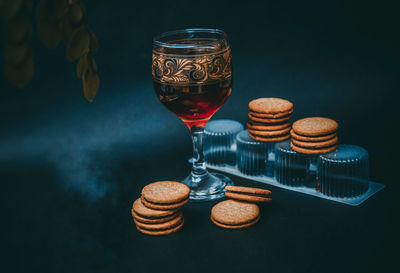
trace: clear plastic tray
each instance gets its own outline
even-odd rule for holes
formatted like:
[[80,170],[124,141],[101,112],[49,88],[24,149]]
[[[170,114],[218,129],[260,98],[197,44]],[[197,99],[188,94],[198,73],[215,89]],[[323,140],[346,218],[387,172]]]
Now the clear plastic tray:
[[[228,120],[217,120],[208,122],[206,129],[208,133],[205,142],[205,152],[212,161],[206,161],[208,168],[228,173],[251,180],[268,184],[282,188],[315,196],[354,206],[358,205],[383,188],[384,185],[369,180],[369,156],[367,151],[361,147],[354,145],[340,144],[336,150],[330,153],[321,155],[308,155],[295,152],[290,148],[290,141],[264,143],[256,141],[248,136],[247,130],[243,130],[237,133],[239,127],[237,122]],[[218,149],[214,148],[213,128],[218,128]],[[227,133],[221,132],[221,128],[227,129]],[[232,132],[236,132],[236,137],[232,139]],[[234,154],[226,158],[227,153]],[[227,141],[222,140],[226,134]]]

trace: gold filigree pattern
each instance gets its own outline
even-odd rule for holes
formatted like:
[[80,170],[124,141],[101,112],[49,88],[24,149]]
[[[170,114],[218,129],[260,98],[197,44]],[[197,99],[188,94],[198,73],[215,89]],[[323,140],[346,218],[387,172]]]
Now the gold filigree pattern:
[[176,85],[200,84],[218,81],[231,77],[232,73],[232,59],[230,49],[218,54],[198,56],[179,56],[165,55],[153,52],[152,61],[152,71],[153,79],[163,83],[168,83]]

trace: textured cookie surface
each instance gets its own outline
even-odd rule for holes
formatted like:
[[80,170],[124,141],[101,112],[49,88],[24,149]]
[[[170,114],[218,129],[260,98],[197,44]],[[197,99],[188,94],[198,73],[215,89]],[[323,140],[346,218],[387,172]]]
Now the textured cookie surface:
[[244,193],[226,192],[225,195],[228,198],[244,201],[251,202],[271,202],[272,200],[273,199],[269,197],[252,195]]
[[262,131],[258,130],[248,129],[248,132],[252,134],[252,135],[261,136],[280,136],[288,134],[290,130],[290,127],[279,130],[269,131]]
[[332,139],[323,141],[315,142],[310,142],[300,141],[293,138],[291,140],[293,144],[299,147],[306,148],[313,148],[311,149],[319,148],[323,148],[330,147],[337,144],[338,142],[338,138],[337,136],[333,138]]
[[183,219],[182,212],[179,212],[179,215],[176,217],[168,221],[161,223],[145,223],[141,222],[136,219],[134,219],[135,224],[139,227],[143,229],[152,230],[163,230],[172,228],[178,225]]
[[274,142],[283,141],[289,138],[290,138],[290,134],[288,134],[281,136],[271,137],[267,137],[257,136],[250,133],[249,132],[249,136],[255,140],[257,141],[264,142]]
[[268,131],[281,130],[287,128],[289,128],[291,124],[288,122],[280,124],[274,124],[266,125],[264,124],[252,123],[250,120],[247,124],[247,128],[251,130]]
[[309,149],[305,148],[299,147],[295,145],[291,142],[290,145],[293,150],[299,153],[308,154],[323,154],[331,152],[337,149],[337,145],[335,145],[331,147],[315,149],[307,148]]
[[189,198],[187,198],[180,202],[168,204],[160,204],[154,203],[147,201],[142,195],[141,200],[141,201],[146,207],[157,210],[173,210],[175,211],[181,207],[189,201]]
[[257,188],[248,187],[236,186],[226,186],[225,189],[225,196],[228,198],[245,201],[252,202],[271,202],[272,200],[270,197],[271,193],[269,190]]
[[250,187],[240,186],[226,186],[225,189],[226,191],[242,193],[245,193],[257,195],[262,195],[269,196],[271,193],[272,192],[266,189]]
[[304,136],[296,134],[292,129],[290,132],[291,136],[297,140],[308,142],[316,142],[329,140],[335,137],[336,137],[336,133],[332,133],[327,135],[319,136]]
[[311,118],[306,118],[298,120],[294,122],[292,127],[295,133],[299,135],[308,136],[321,136],[333,133],[333,132],[337,131],[338,127],[338,123],[335,121],[329,118],[317,117],[309,117]]
[[132,209],[131,213],[132,213],[133,218],[140,222],[150,224],[163,223],[168,221],[178,216],[179,214],[180,213],[176,212],[174,214],[167,216],[166,216],[159,218],[150,218],[144,217],[135,213],[136,212]]
[[278,98],[260,98],[251,101],[248,106],[250,111],[251,111],[264,114],[278,114],[290,112],[293,108],[293,104],[291,102],[284,99]]
[[179,202],[189,197],[190,190],[188,186],[184,184],[179,182],[169,181],[158,181],[160,182],[155,182],[148,185],[143,188],[142,192],[142,196],[148,201],[153,203],[162,204],[169,204]]
[[279,113],[273,114],[262,113],[256,112],[250,110],[249,112],[252,116],[260,118],[277,118],[289,115],[293,112],[293,109],[290,110],[286,112]]
[[225,225],[240,225],[248,223],[254,221],[258,217],[260,212],[258,205],[253,203],[249,203],[233,200],[226,200],[217,204],[212,208],[211,213],[211,217],[218,222]]
[[167,235],[175,232],[182,228],[182,227],[184,224],[184,220],[182,219],[181,223],[180,223],[176,226],[169,229],[163,230],[149,230],[142,228],[138,226],[136,226],[139,231],[145,234],[150,235],[159,236],[163,235]]
[[159,218],[168,216],[173,214],[177,211],[171,210],[155,210],[147,207],[141,202],[141,198],[138,198],[133,204],[132,208],[134,212],[140,216],[148,218]]
[[217,221],[211,217],[210,217],[212,222],[216,225],[223,228],[230,229],[238,229],[245,228],[251,226],[255,224],[259,221],[260,217],[259,215],[257,218],[252,221],[249,222],[244,224],[234,225],[229,225],[221,223]]
[[249,112],[248,116],[249,120],[255,122],[265,124],[272,124],[281,123],[290,120],[291,116],[290,115],[277,118],[262,118],[256,117],[250,114]]

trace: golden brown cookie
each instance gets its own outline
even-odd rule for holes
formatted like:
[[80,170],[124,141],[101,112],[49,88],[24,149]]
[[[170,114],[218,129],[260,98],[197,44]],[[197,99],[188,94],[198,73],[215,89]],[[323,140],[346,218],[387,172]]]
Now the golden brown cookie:
[[252,123],[250,120],[247,124],[247,128],[251,130],[268,131],[281,130],[287,128],[289,128],[291,124],[292,123],[288,122],[280,124],[273,124],[267,125],[256,123]]
[[211,218],[215,224],[221,224],[218,226],[229,226],[229,228],[239,228],[255,224],[258,220],[260,213],[259,208],[257,204],[239,201],[233,200],[225,200],[213,206],[211,213]]
[[142,189],[142,196],[146,201],[157,204],[171,204],[181,202],[189,197],[190,190],[188,186],[184,184],[179,182],[169,181],[160,181],[149,184]]
[[259,115],[263,114],[268,116],[264,116],[264,117],[271,118],[276,118],[287,115],[288,114],[292,112],[293,108],[293,104],[289,101],[284,99],[278,98],[259,98],[254,100],[253,100],[249,103],[248,108],[249,106],[249,111],[254,112],[255,112]]
[[294,132],[299,135],[306,136],[323,136],[336,132],[338,128],[338,123],[335,121],[329,118],[319,117],[312,117],[308,118],[305,118],[295,121],[292,126]]
[[270,198],[271,192],[271,191],[264,189],[248,187],[236,186],[226,186],[225,189],[225,196],[228,198],[251,202],[270,202],[273,200]]
[[249,113],[253,116],[259,118],[277,118],[289,115],[293,113],[293,108],[292,110],[285,112],[274,114],[270,114],[255,112],[250,110]]
[[323,154],[331,152],[335,150],[336,150],[337,146],[338,145],[336,145],[329,147],[325,148],[313,149],[302,148],[295,145],[291,142],[290,145],[293,150],[299,153],[308,154]]
[[138,198],[133,204],[132,209],[135,213],[143,218],[149,218],[149,219],[153,218],[155,219],[170,216],[176,213],[176,210],[157,210],[146,207],[141,201],[141,198]]
[[337,136],[329,140],[316,142],[310,142],[300,141],[293,138],[292,137],[291,141],[295,146],[303,148],[312,148],[310,149],[325,148],[330,147],[337,144],[338,142],[338,138]]
[[179,212],[177,217],[174,218],[168,221],[161,223],[151,223],[153,224],[145,223],[141,222],[134,218],[134,221],[137,226],[143,229],[150,230],[164,230],[172,228],[178,225],[183,219],[183,217],[182,212]]
[[244,224],[238,225],[229,225],[223,224],[217,221],[211,217],[210,217],[212,222],[216,225],[223,228],[230,229],[238,229],[245,228],[251,226],[255,224],[259,221],[260,217],[258,217],[254,220],[250,222]]
[[255,117],[249,113],[248,116],[248,117],[250,121],[265,124],[271,124],[282,123],[287,121],[290,120],[291,116],[291,115],[281,117],[277,118],[261,118]]
[[297,140],[301,141],[312,142],[316,142],[329,140],[335,137],[336,135],[336,133],[332,133],[327,135],[321,136],[304,136],[296,134],[292,129],[290,132],[291,136]]
[[255,202],[253,203],[264,202],[271,202],[272,200],[273,199],[265,197],[257,196],[253,196],[245,194],[236,193],[232,192],[228,192],[224,195],[228,198],[249,202]]
[[180,213],[176,212],[174,214],[167,216],[166,216],[159,218],[149,218],[143,217],[135,213],[136,212],[132,209],[131,213],[134,218],[135,219],[143,223],[152,224],[163,223],[168,221],[178,216],[179,214]]
[[248,129],[248,132],[253,135],[263,137],[263,136],[268,137],[274,137],[279,136],[286,135],[289,133],[290,129],[290,127],[287,128],[279,130],[269,131],[264,131]]
[[151,208],[157,210],[174,210],[174,211],[178,209],[184,205],[189,201],[189,197],[184,200],[180,202],[176,203],[160,204],[147,201],[142,195],[141,200],[141,201],[146,207]]
[[290,134],[288,134],[281,136],[271,137],[267,137],[257,136],[250,133],[249,132],[249,136],[255,140],[257,141],[264,142],[274,142],[283,141],[290,138]]
[[169,229],[163,230],[149,230],[142,228],[138,226],[135,227],[141,232],[148,235],[152,235],[156,236],[167,235],[175,232],[181,229],[184,224],[184,220],[182,218],[182,221],[176,226]]

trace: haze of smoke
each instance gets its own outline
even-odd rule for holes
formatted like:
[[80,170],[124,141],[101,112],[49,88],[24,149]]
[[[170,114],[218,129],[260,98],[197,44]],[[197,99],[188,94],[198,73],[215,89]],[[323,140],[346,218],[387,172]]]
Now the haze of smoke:
[[[92,105],[79,111],[54,117],[44,122],[31,133],[12,137],[0,141],[0,162],[5,160],[9,161],[43,156],[47,160],[57,166],[57,174],[65,189],[71,189],[79,191],[93,200],[103,197],[111,187],[113,180],[111,173],[113,160],[95,157],[99,154],[112,154],[111,148],[117,144],[135,144],[135,147],[141,147],[141,151],[128,151],[133,154],[142,152],[147,149],[156,149],[162,142],[149,142],[149,136],[163,133],[163,137],[167,137],[179,123],[173,118],[162,119],[165,111],[156,99],[152,100],[154,106],[136,104],[137,101],[147,100],[146,96],[154,96],[153,91],[148,87],[139,92],[134,92],[130,95],[122,96],[107,102],[107,109],[112,107],[113,111],[96,119],[86,118],[96,105]],[[148,107],[153,108],[151,114],[147,114]]]

